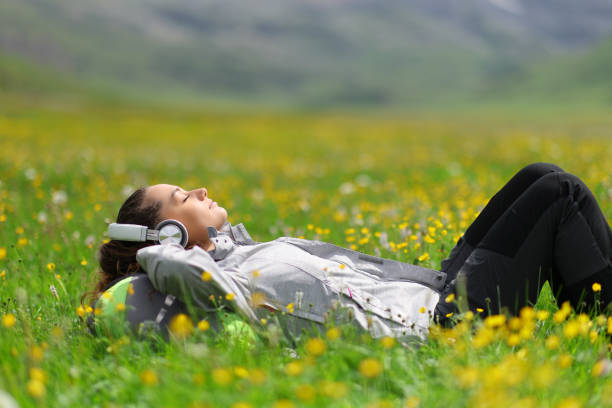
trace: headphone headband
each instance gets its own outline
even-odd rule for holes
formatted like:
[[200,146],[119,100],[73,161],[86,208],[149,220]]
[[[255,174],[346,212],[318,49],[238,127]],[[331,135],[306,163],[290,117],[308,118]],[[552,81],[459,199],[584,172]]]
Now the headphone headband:
[[188,244],[188,233],[186,228],[180,221],[168,219],[161,222],[153,229],[149,229],[145,226],[133,224],[127,224],[111,223],[108,228],[108,236],[112,239],[126,241],[142,242],[149,241],[154,241],[159,244],[167,244],[176,243],[184,247]]

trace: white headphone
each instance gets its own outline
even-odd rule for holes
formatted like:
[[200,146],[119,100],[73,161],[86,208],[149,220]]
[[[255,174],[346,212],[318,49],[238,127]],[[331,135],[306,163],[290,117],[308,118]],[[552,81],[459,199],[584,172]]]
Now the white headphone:
[[148,227],[134,224],[125,224],[111,223],[108,228],[108,237],[112,239],[127,241],[145,242],[146,241],[154,241],[159,244],[169,244],[176,243],[184,247],[188,244],[188,233],[186,228],[180,221],[169,219],[161,222],[153,229],[148,229]]

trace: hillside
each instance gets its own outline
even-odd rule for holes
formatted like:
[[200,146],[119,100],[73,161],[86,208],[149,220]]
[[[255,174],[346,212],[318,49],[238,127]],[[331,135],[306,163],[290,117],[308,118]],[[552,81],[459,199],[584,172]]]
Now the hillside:
[[[532,89],[564,88],[606,88],[610,82],[605,74],[585,82],[581,72],[591,72],[609,58],[608,45],[597,45],[612,33],[612,3],[602,0],[588,0],[578,3],[568,0],[530,2],[526,0],[413,1],[337,0],[332,1],[258,0],[256,8],[236,0],[145,0],[96,2],[91,0],[9,0],[0,4],[0,53],[8,57],[1,61],[0,85],[6,89],[45,88],[55,74],[85,88],[106,89],[146,100],[156,99],[206,101],[223,101],[227,103],[310,106],[448,106],[498,97],[500,91],[522,95]],[[38,73],[34,75],[8,76],[7,61],[19,61]],[[584,52],[591,57],[582,61]],[[26,84],[33,77],[34,86]],[[47,87],[63,88],[56,84]]]

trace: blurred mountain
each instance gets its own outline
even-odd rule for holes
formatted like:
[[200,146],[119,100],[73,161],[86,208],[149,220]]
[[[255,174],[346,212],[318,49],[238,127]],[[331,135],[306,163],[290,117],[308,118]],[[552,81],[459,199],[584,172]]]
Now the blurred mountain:
[[[0,89],[56,89],[46,84],[57,74],[60,84],[75,84],[154,98],[232,101],[244,104],[286,104],[308,106],[363,105],[372,106],[424,106],[494,100],[504,95],[547,94],[549,89],[575,91],[582,88],[611,90],[609,75],[597,67],[610,65],[612,43],[606,41],[612,34],[612,1],[604,0],[204,0],[2,0],[0,10]],[[596,99],[610,101],[610,97],[599,93]]]

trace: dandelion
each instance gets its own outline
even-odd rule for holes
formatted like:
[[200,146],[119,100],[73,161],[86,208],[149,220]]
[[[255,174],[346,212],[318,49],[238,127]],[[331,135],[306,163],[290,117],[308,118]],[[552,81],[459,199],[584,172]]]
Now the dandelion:
[[5,247],[0,247],[0,260],[3,260],[7,255],[7,251]]
[[223,368],[217,368],[212,371],[212,378],[215,383],[219,385],[226,385],[230,384],[233,380],[233,375],[231,371],[227,369]]
[[234,374],[239,378],[247,378],[249,375],[249,373],[247,369],[241,366],[235,366],[233,370]]
[[249,380],[252,383],[256,385],[262,385],[267,379],[267,374],[262,370],[258,368],[257,368],[250,371]]
[[423,314],[424,313],[426,312],[426,308],[427,307],[423,306],[419,309],[419,313]]
[[290,303],[286,306],[286,308],[288,312],[293,314],[294,312],[294,303],[292,302]]
[[134,295],[134,286],[131,282],[128,286],[127,291],[129,296]]
[[205,331],[209,329],[210,327],[210,325],[208,321],[204,320],[200,320],[197,325],[198,330],[203,331]]
[[602,288],[601,284],[600,284],[596,282],[597,283],[593,283],[592,288],[593,292],[600,292]]
[[27,382],[26,386],[26,390],[32,397],[36,398],[40,398],[44,396],[46,392],[45,386],[43,382],[40,381],[35,379],[32,379]]
[[555,408],[582,408],[583,406],[582,402],[577,398],[572,396],[570,396],[561,401]]
[[341,331],[340,329],[336,327],[331,327],[333,328],[328,329],[326,333],[326,338],[332,341],[337,340],[341,335]]
[[313,400],[316,394],[316,390],[315,389],[312,385],[308,384],[303,384],[296,387],[295,392],[296,397],[301,400],[305,402],[308,402]]
[[420,405],[420,400],[419,398],[415,396],[410,396],[412,397],[407,398],[405,402],[404,403],[403,408],[418,408]]
[[505,324],[506,320],[506,316],[498,314],[499,315],[494,315],[488,316],[486,317],[484,322],[486,327],[491,328],[496,328],[501,326]]
[[559,367],[564,369],[569,367],[572,365],[573,361],[573,357],[569,354],[564,354],[560,356],[559,355],[558,362]]
[[149,369],[145,370],[143,370],[140,374],[140,379],[143,384],[149,386],[153,386],[157,385],[159,381],[158,378],[157,374],[153,371]]
[[46,373],[41,369],[37,367],[31,367],[29,371],[30,379],[39,381],[44,384],[45,382],[46,384],[47,378]]
[[395,338],[387,336],[383,337],[382,337],[380,341],[383,348],[386,349],[390,349],[394,347],[396,343],[396,342]]
[[447,296],[446,295],[445,301],[446,303],[450,303],[454,301],[455,299],[455,295],[456,294],[452,293]]
[[454,370],[455,377],[462,388],[470,388],[477,384],[479,374],[477,368],[471,367],[462,367]]
[[193,329],[193,323],[190,317],[185,314],[181,313],[173,317],[169,323],[168,327],[171,333],[178,339],[183,339],[187,337],[192,333]]
[[319,388],[322,394],[328,397],[339,399],[344,397],[348,392],[348,386],[342,382],[328,381],[323,381],[319,384]]
[[42,347],[35,345],[34,347],[33,345],[29,351],[29,355],[30,359],[34,362],[41,362],[44,357],[44,352],[42,348]]
[[417,258],[419,262],[422,262],[430,259],[429,253],[425,252]]
[[536,312],[536,317],[538,320],[543,321],[547,319],[550,315],[549,311],[545,310],[540,310]]
[[124,303],[117,303],[115,307],[115,310],[120,312],[125,311],[126,307]]
[[382,363],[378,360],[374,358],[366,358],[359,363],[358,368],[359,372],[366,378],[372,378],[376,377],[382,373],[383,369]]
[[51,262],[47,264],[47,269],[50,271],[54,271],[56,267],[55,263]]
[[579,322],[575,320],[571,320],[564,325],[563,329],[563,333],[566,338],[571,339],[577,336],[578,335],[580,330],[580,326]]
[[326,350],[326,345],[324,341],[322,339],[318,338],[310,338],[306,343],[305,347],[306,351],[308,354],[316,357],[322,355]]
[[22,247],[28,244],[28,239],[24,237],[20,237],[17,242],[17,245],[20,247]]
[[560,341],[559,337],[555,335],[551,335],[546,339],[545,344],[546,348],[553,350],[559,347],[560,343]]
[[80,263],[82,266],[86,266],[88,263],[88,261],[84,259],[82,259]]
[[225,299],[229,301],[231,301],[235,298],[235,294],[233,293],[228,293],[225,295]]
[[201,275],[201,278],[202,280],[207,282],[211,280],[212,278],[212,277],[211,273],[207,271],[203,271]]
[[293,402],[287,399],[280,399],[273,404],[273,408],[294,408],[295,404],[294,406]]
[[11,328],[15,325],[16,321],[16,319],[14,315],[9,313],[7,314],[5,314],[2,318],[2,325],[6,328]]
[[293,361],[286,364],[284,372],[288,375],[291,376],[296,376],[300,375],[303,371],[303,364],[297,361]]

